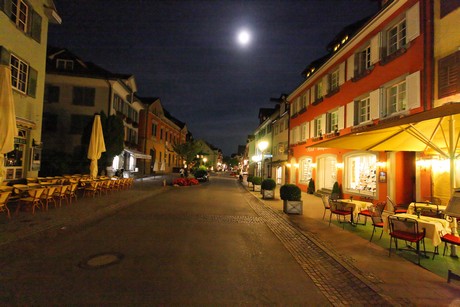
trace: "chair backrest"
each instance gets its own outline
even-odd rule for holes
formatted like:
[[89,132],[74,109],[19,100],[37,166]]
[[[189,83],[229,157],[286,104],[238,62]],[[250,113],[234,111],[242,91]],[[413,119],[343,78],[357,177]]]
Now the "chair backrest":
[[386,202],[384,201],[380,202],[378,202],[375,206],[374,211],[380,216],[381,216],[386,206]]
[[30,196],[35,199],[40,199],[41,195],[42,195],[46,188],[35,188],[37,189],[33,189],[28,191]]
[[[419,237],[420,234],[425,233],[424,229],[420,232],[417,220],[410,218],[400,217],[396,215],[389,215],[388,219],[390,230],[390,235],[394,237],[401,238],[409,240],[413,238]],[[420,239],[422,238],[424,237],[420,237]]]
[[329,201],[329,197],[326,195],[324,194],[321,196],[324,207],[324,208],[329,209],[330,207]]

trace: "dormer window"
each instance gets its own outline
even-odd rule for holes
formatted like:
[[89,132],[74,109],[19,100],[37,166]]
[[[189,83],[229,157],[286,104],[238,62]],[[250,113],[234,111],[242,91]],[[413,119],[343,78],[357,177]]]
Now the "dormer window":
[[56,64],[56,68],[60,70],[73,70],[74,65],[74,61],[73,60],[57,59]]

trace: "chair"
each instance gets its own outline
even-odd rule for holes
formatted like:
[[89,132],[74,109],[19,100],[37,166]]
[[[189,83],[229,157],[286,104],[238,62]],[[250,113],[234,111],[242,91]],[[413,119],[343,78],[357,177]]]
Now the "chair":
[[100,193],[104,192],[107,195],[110,190],[111,190],[112,180],[105,180],[101,182],[99,186],[100,190]]
[[94,199],[94,197],[99,191],[99,186],[100,182],[96,181],[91,181],[85,186],[83,196],[86,196],[91,195]]
[[48,206],[50,201],[52,201],[56,208],[57,204],[56,201],[54,197],[54,193],[56,188],[55,186],[51,186],[47,188],[46,187],[40,198],[40,199],[42,203],[45,207],[47,211],[48,210]]
[[365,217],[364,224],[361,225],[366,225],[367,223],[367,219],[368,217],[371,218],[377,207],[378,206],[380,206],[380,208],[383,204],[383,207],[381,211],[383,212],[384,207],[386,206],[386,202],[379,202],[371,208],[362,210],[358,213],[358,223],[361,216],[363,216]]
[[407,213],[407,207],[409,206],[400,205],[396,205],[393,200],[389,197],[387,195],[387,199],[388,201],[392,206],[395,214]]
[[54,193],[54,198],[59,200],[59,205],[61,208],[62,204],[62,200],[65,199],[65,200],[68,205],[68,200],[66,194],[66,192],[69,186],[67,185],[60,185],[62,186],[57,186]]
[[[329,200],[330,208],[330,212],[329,227],[331,223],[332,215],[335,214],[336,216],[338,221],[343,224],[342,226],[344,230],[344,224],[346,223],[345,218],[348,216],[351,216],[352,212],[352,208],[348,209],[345,209],[343,204],[340,202],[331,198]],[[345,219],[342,223],[340,220],[341,216]]]
[[71,183],[66,191],[66,195],[69,202],[71,205],[73,197],[77,202],[77,194],[78,182],[76,183]]
[[327,195],[324,194],[321,196],[324,208],[323,219],[322,217],[323,221],[327,210],[330,210],[331,208],[329,203],[329,199]]
[[0,211],[2,212],[6,211],[7,213],[8,218],[11,218],[10,212],[8,207],[7,205],[9,198],[11,194],[11,192],[0,192]]
[[[447,244],[451,244],[453,245],[460,246],[460,237],[456,236],[452,234],[447,234],[441,237],[441,241],[445,243],[444,249],[443,251],[443,255],[444,257],[446,252],[447,246]],[[433,257],[434,259],[434,254]]]
[[23,204],[30,204],[32,207],[32,214],[36,213],[35,212],[35,208],[40,206],[43,210],[43,205],[41,201],[41,196],[45,189],[46,188],[39,188],[35,189],[28,190],[28,195],[27,197],[23,197],[19,199],[18,209]]
[[392,242],[394,239],[395,243],[396,250],[398,250],[398,239],[403,240],[407,242],[416,243],[416,250],[415,250],[418,255],[418,263],[420,266],[420,241],[422,241],[425,255],[426,255],[425,244],[424,240],[425,236],[425,228],[421,232],[419,229],[417,219],[398,217],[398,215],[390,215],[388,218],[388,223],[390,231],[390,241],[389,256],[391,256]]
[[382,230],[379,238],[380,240],[383,234],[383,230],[384,224],[382,216],[383,211],[386,205],[386,202],[378,202],[374,207],[372,212],[371,210],[371,219],[373,227],[372,234],[370,239],[370,243],[372,240],[377,227],[382,229]]

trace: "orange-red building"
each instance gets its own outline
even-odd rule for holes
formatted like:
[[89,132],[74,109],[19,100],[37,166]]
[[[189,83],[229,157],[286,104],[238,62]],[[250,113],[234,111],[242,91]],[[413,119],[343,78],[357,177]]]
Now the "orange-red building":
[[[434,21],[439,19],[439,1],[398,0],[394,1],[382,1],[382,7],[376,15],[367,20],[362,20],[344,29],[328,46],[329,54],[311,63],[304,71],[305,81],[289,95],[290,111],[290,161],[291,168],[289,181],[298,185],[306,192],[310,179],[314,180],[316,190],[326,189],[330,190],[336,181],[341,185],[344,196],[357,196],[383,200],[388,196],[398,203],[408,203],[412,201],[429,199],[434,196],[442,198],[444,204],[451,195],[434,195],[433,183],[418,162],[434,152],[442,157],[442,152],[447,150],[431,137],[429,130],[432,122],[460,113],[460,104],[434,105]],[[458,139],[456,143],[450,143],[454,166],[459,164],[455,155]],[[440,126],[433,134],[444,129]]]

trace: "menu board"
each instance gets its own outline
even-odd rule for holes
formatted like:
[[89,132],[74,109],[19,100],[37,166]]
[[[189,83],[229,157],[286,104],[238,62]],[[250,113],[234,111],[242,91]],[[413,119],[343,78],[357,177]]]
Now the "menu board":
[[460,217],[460,191],[458,188],[454,193],[447,206],[445,212],[444,210],[444,214],[453,217]]

